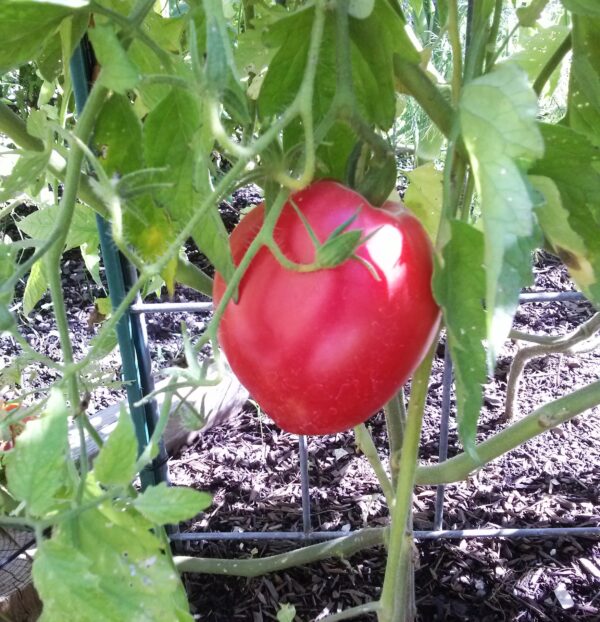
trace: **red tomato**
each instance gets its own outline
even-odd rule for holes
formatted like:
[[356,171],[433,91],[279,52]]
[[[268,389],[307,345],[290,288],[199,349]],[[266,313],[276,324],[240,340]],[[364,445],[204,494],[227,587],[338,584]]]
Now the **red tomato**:
[[[267,414],[284,430],[299,434],[325,434],[346,430],[366,420],[383,406],[399,389],[422,360],[436,332],[440,312],[431,294],[432,252],[427,235],[416,218],[406,210],[396,216],[372,206],[359,194],[335,182],[319,181],[294,195],[293,200],[310,224],[322,244],[339,225],[360,211],[349,229],[362,229],[364,237],[375,232],[355,253],[372,265],[380,280],[360,261],[351,258],[334,268],[302,273],[283,268],[268,249],[262,248],[252,261],[240,285],[238,302],[229,301],[219,327],[219,341],[234,372]],[[274,237],[286,257],[298,263],[311,263],[315,255],[314,244],[293,206],[288,202],[278,220]],[[263,223],[264,209],[261,204],[247,215],[233,232],[230,240],[234,263],[238,264]],[[217,274],[214,283],[214,300],[217,305],[226,289],[223,279]]]

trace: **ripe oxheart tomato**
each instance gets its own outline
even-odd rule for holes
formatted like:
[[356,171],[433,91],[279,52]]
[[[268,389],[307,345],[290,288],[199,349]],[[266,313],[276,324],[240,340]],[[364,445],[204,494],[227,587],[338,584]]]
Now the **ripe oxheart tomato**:
[[[423,358],[435,334],[439,318],[439,310],[431,294],[432,252],[427,235],[417,219],[405,209],[398,215],[373,207],[359,194],[335,182],[319,181],[292,196],[292,200],[310,224],[322,244],[337,227],[358,213],[348,230],[359,229],[369,238],[355,251],[357,255],[371,264],[371,270],[355,257],[335,267],[311,272],[297,272],[283,267],[266,247],[262,248],[251,262],[240,284],[238,302],[229,301],[218,330],[219,341],[233,371],[268,415],[284,430],[299,434],[326,434],[345,430],[365,421],[378,410],[396,393]],[[308,264],[315,260],[315,245],[294,207],[288,201],[277,221],[273,237],[287,258],[298,263]],[[259,205],[244,218],[231,234],[230,243],[236,266],[263,224],[264,206]],[[226,284],[217,273],[213,290],[215,305],[221,300]]]

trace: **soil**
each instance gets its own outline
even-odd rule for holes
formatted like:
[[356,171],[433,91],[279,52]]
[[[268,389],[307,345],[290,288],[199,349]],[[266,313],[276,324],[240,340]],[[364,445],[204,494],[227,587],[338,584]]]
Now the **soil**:
[[[553,537],[549,538],[418,541],[416,591],[419,620],[544,622],[577,620],[600,621],[600,540],[586,537]],[[600,409],[595,409],[537,438],[488,465],[463,482],[446,486],[444,501],[444,528],[600,526]],[[226,424],[210,429],[168,462],[171,482],[213,492],[214,503],[210,511],[180,528],[186,531],[265,531],[302,530],[298,438],[282,432],[264,415],[250,405]],[[330,560],[253,579],[191,575],[185,578],[195,618],[210,622],[275,620],[282,603],[295,606],[297,620],[306,622],[379,597],[386,559],[382,548],[364,551],[347,560]],[[319,530],[350,530],[386,524],[388,516],[379,487],[366,459],[356,451],[351,432],[324,437],[312,437],[308,442],[312,528]],[[600,374],[600,352],[572,356],[551,356],[529,362],[519,394],[519,417],[551,399],[597,380]],[[88,278],[77,251],[67,254],[62,272],[76,358],[82,355],[97,330],[94,299],[106,293]],[[573,302],[523,304],[515,319],[515,328],[541,334],[563,334],[573,330],[594,313],[589,303]],[[147,328],[155,371],[181,360],[180,322],[185,322],[192,336],[200,334],[210,315],[173,314],[148,315]],[[479,428],[479,440],[504,428],[503,413],[508,368],[518,346],[508,341],[487,384]],[[55,370],[36,364],[23,369],[17,385],[10,387],[9,363],[22,351],[12,338],[0,337],[0,390],[5,400],[30,391],[33,397],[56,378]],[[419,453],[423,462],[436,462],[438,457],[444,346],[442,339],[435,359]],[[21,333],[36,350],[59,360],[60,350],[49,299],[45,297],[28,318],[21,316]],[[248,558],[274,554],[298,546],[290,542],[215,542],[188,543],[185,551],[203,556]],[[90,412],[115,402],[120,396],[118,355],[114,352],[98,363],[95,377],[89,376]],[[542,254],[535,266],[535,290],[568,290],[573,288],[561,263]],[[415,497],[414,528],[432,529],[435,488],[418,487]],[[379,413],[368,422],[383,460],[387,459],[383,415]],[[223,210],[233,210],[227,224],[233,226],[240,206],[259,199],[252,193],[231,199]],[[450,456],[460,451],[453,400],[449,439]],[[177,287],[174,301],[204,300],[202,295]],[[205,260],[190,246],[190,257],[201,266]],[[558,599],[557,594],[570,594],[572,606]],[[376,620],[374,615],[363,615],[355,620]]]

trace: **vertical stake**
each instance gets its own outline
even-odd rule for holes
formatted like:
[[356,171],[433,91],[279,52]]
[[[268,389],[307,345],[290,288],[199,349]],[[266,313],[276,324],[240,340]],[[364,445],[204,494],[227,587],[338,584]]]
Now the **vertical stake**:
[[[448,450],[448,433],[451,398],[452,378],[453,380],[452,361],[448,341],[448,336],[446,339],[444,361],[442,405],[440,431],[439,462],[447,460]],[[435,509],[433,529],[435,531],[441,530],[443,525],[443,509],[445,489],[445,484],[439,484],[436,490]]]
[[299,438],[299,453],[300,465],[301,485],[303,531],[306,536],[310,533],[311,529],[310,507],[309,484],[308,461],[308,457],[306,436],[302,435]]

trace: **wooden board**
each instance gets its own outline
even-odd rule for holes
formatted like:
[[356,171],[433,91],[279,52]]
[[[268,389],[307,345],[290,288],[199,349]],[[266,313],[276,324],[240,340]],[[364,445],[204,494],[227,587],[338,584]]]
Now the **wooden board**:
[[[224,372],[221,382],[212,386],[201,386],[194,389],[180,390],[174,395],[171,406],[171,413],[164,436],[165,445],[168,453],[172,455],[184,444],[194,436],[214,426],[223,423],[233,416],[240,412],[248,398],[248,392],[231,372]],[[123,401],[90,415],[89,419],[104,441],[116,426],[121,406],[127,402]],[[80,454],[78,426],[71,422],[69,430],[69,440],[72,456],[77,458]],[[86,435],[87,454],[92,459],[98,452],[98,448],[92,439]],[[183,424],[188,421],[194,421],[201,425],[200,413],[204,414],[203,423],[197,430],[191,431]],[[165,393],[160,391],[156,397],[159,410],[164,402]],[[161,381],[156,384],[158,390],[166,388],[167,381]]]

